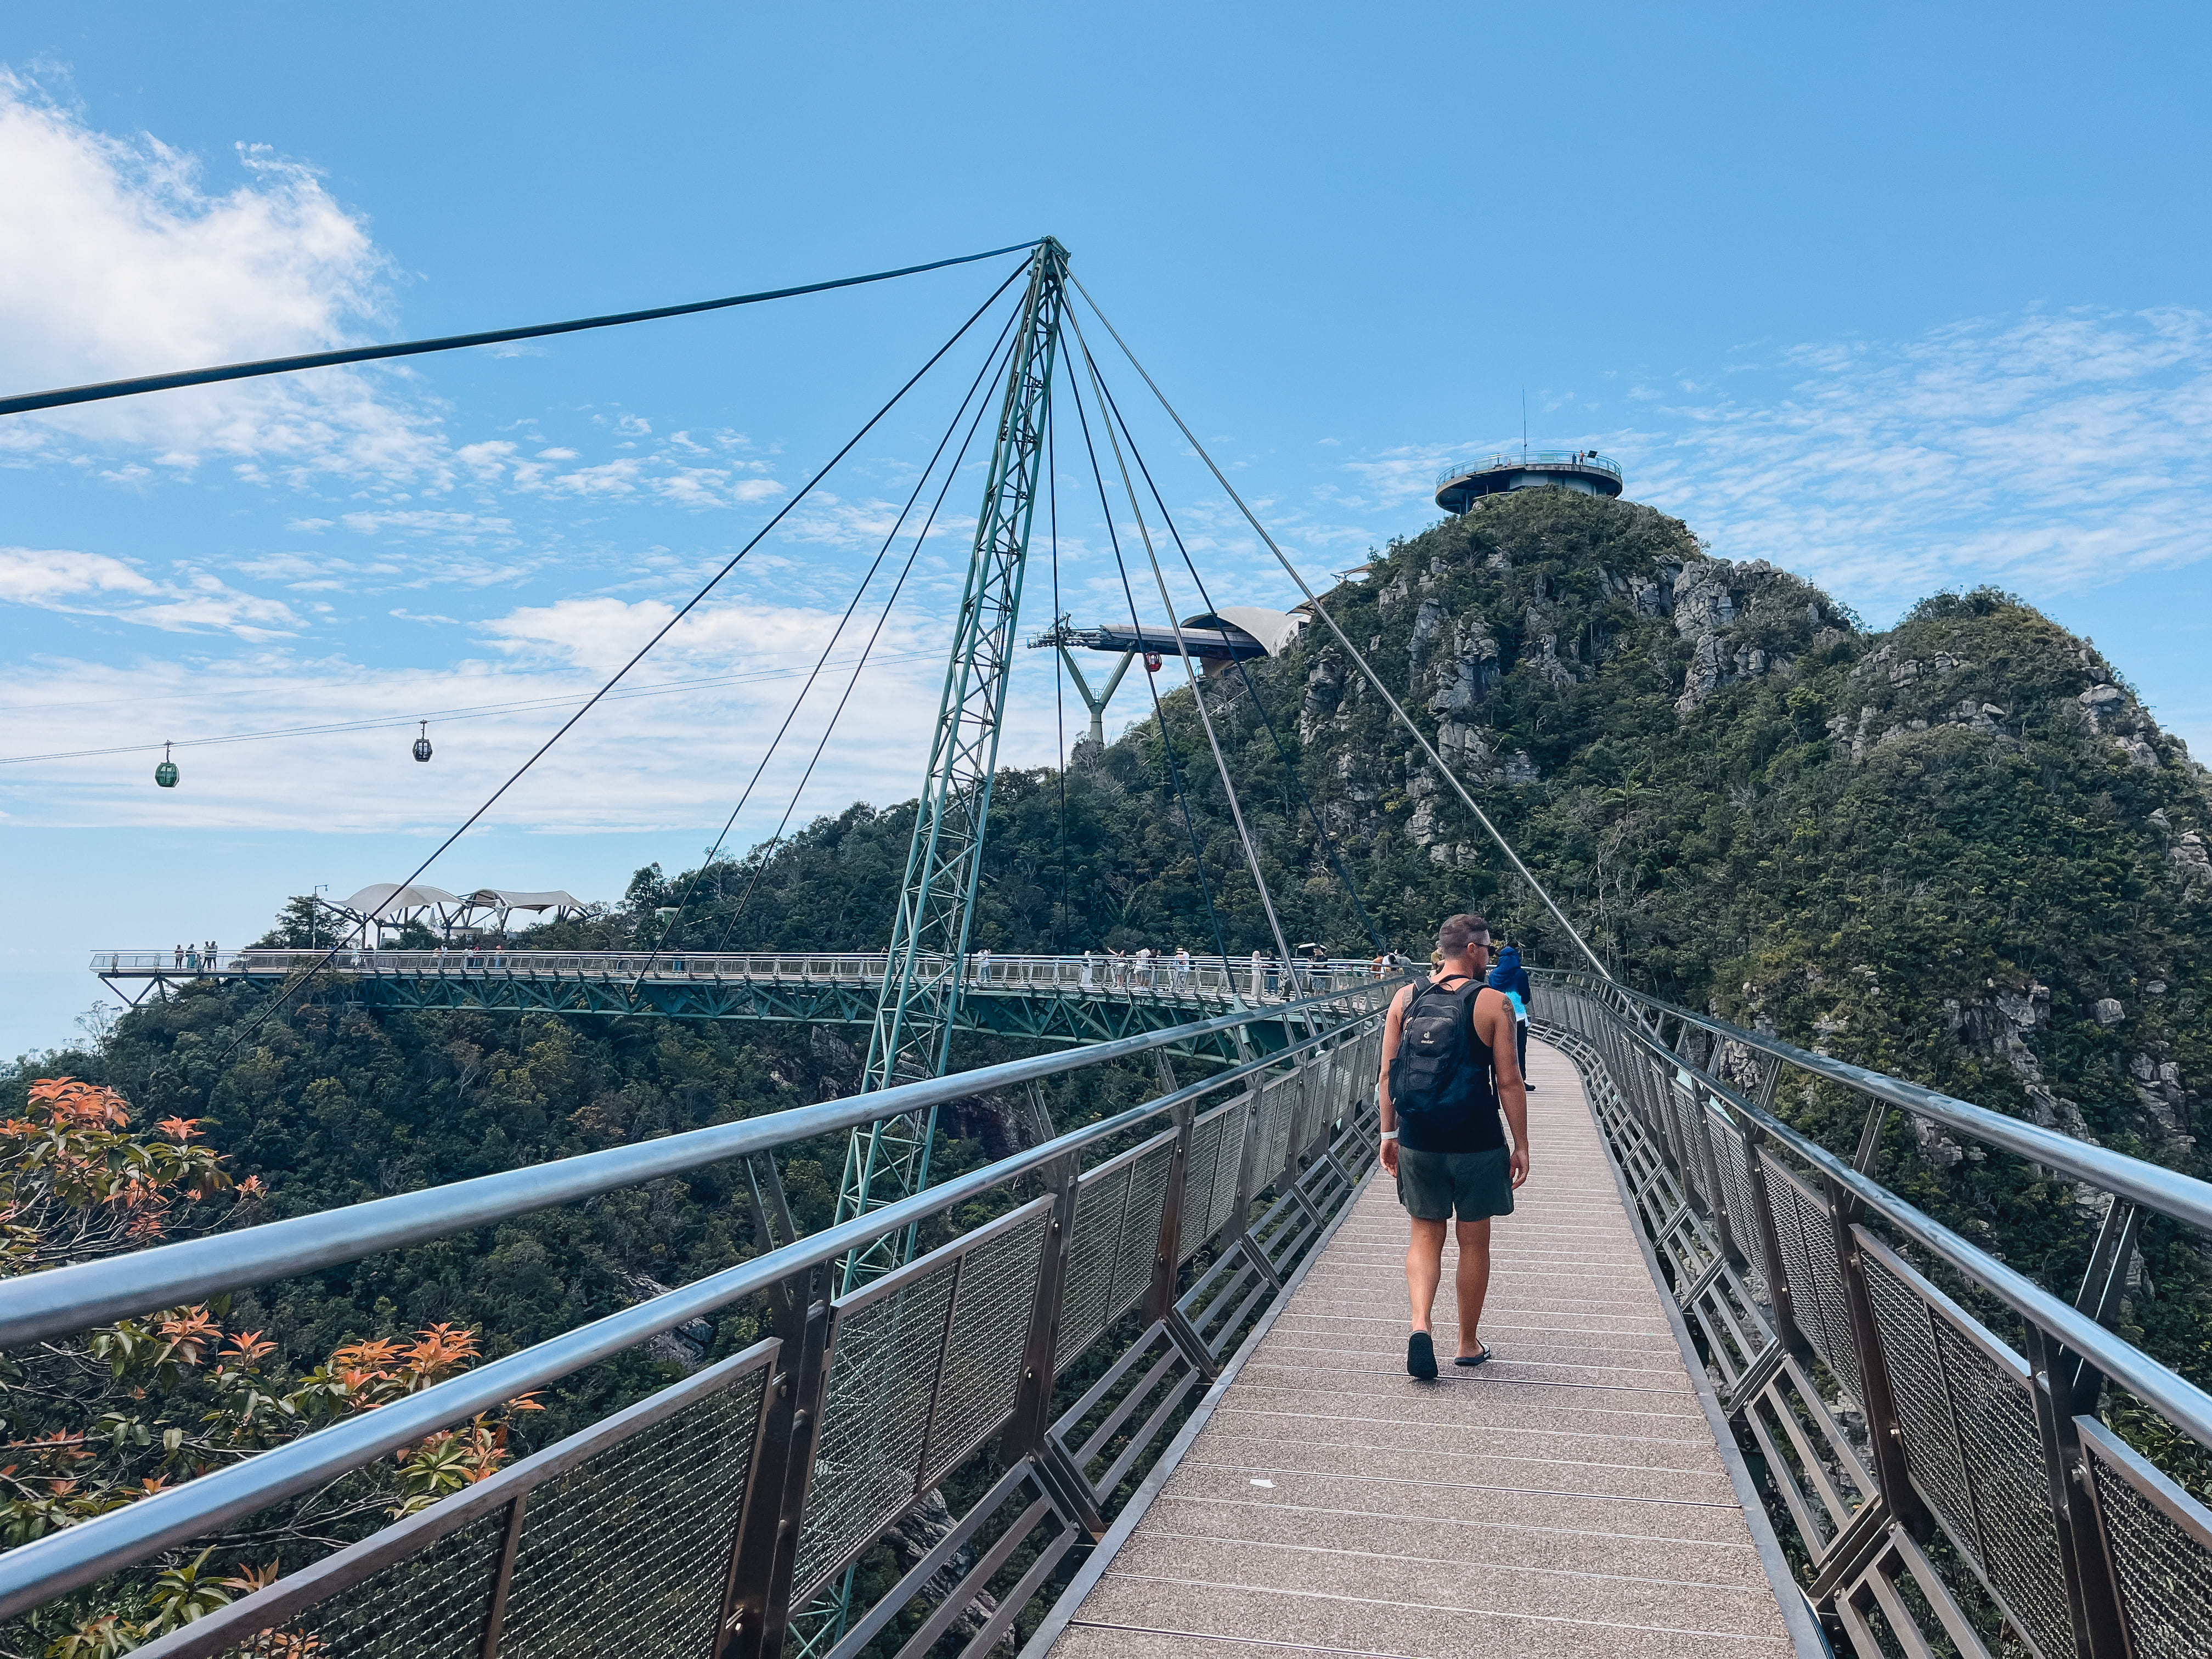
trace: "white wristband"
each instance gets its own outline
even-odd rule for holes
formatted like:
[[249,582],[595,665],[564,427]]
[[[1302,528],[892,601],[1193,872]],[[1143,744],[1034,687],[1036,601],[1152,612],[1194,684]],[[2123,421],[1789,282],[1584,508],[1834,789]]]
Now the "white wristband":
[[1399,1131],[1394,1129],[1380,1131],[1380,1139],[1386,1140],[1399,1139]]

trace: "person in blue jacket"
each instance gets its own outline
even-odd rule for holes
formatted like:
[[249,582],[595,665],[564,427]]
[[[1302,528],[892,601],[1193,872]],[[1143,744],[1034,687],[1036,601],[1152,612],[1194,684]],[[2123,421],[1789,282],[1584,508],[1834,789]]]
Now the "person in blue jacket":
[[[1527,1078],[1526,1061],[1528,1027],[1528,1005],[1532,985],[1516,945],[1504,946],[1486,978],[1487,986],[1502,993],[1513,1008],[1516,1019],[1516,1055],[1524,1081]],[[1534,1092],[1534,1084],[1524,1082],[1525,1088]]]

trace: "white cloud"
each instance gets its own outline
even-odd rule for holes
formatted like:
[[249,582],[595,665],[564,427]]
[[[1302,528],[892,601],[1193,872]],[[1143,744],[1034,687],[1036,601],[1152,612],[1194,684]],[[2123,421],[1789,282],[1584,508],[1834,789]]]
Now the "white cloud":
[[[1948,585],[1992,582],[2063,592],[2212,556],[2212,316],[2173,307],[2132,313],[2074,313],[1961,322],[1903,343],[1812,343],[1767,356],[1767,367],[1729,365],[1723,392],[1707,376],[1696,398],[1672,398],[1641,380],[1629,386],[1630,422],[1563,436],[1592,441],[1626,465],[1628,495],[1680,515],[1723,556],[1768,558],[1822,583],[1874,615]],[[1316,486],[1311,499],[1391,520],[1431,510],[1434,476],[1447,464],[1500,447],[1493,441],[1413,443],[1372,452],[1338,468],[1352,487]],[[1348,527],[1307,538],[1341,541]]]
[[205,573],[188,573],[181,581],[158,581],[124,562],[106,556],[72,550],[0,548],[0,600],[78,615],[96,616],[173,632],[224,632],[248,640],[268,640],[298,630],[301,619],[283,602],[241,592]]
[[[209,187],[199,162],[148,134],[128,139],[97,131],[17,75],[0,72],[0,381],[23,391],[315,349],[362,337],[354,331],[378,315],[385,262],[361,221],[335,203],[312,170],[256,147],[240,147],[240,180],[227,191]],[[210,458],[241,461],[248,480],[307,467],[366,475],[419,472],[438,462],[434,423],[382,394],[389,377],[337,368],[302,376],[180,390],[15,417],[0,434],[0,456],[23,463],[115,447],[157,452],[156,465],[183,475]]]
[[460,512],[430,509],[407,509],[343,514],[339,520],[348,529],[364,535],[374,535],[390,529],[417,537],[434,537],[468,545],[487,536],[503,538],[512,534],[513,520],[501,517],[487,517]]
[[70,596],[101,593],[148,594],[157,590],[154,581],[119,561],[102,556],[68,550],[0,549],[0,599],[14,603],[45,605]]
[[1660,430],[1623,434],[1609,445],[1635,457],[1629,493],[1682,514],[1724,555],[1766,557],[1838,587],[1870,609],[1905,602],[1946,583],[1991,581],[2062,591],[2212,556],[2212,317],[2169,307],[2134,313],[2070,314],[1960,323],[1901,345],[1821,343],[1783,355],[1777,372],[1788,381],[1761,399],[1747,382],[1724,398],[1662,406]]

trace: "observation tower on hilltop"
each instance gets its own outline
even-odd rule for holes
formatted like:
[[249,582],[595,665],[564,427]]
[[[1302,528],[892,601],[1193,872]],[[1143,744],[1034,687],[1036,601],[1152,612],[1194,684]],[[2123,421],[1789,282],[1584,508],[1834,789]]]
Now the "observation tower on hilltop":
[[1559,488],[1608,498],[1620,496],[1624,485],[1619,464],[1593,450],[1531,451],[1524,447],[1516,452],[1498,453],[1449,466],[1437,477],[1434,501],[1438,507],[1455,514],[1466,512],[1478,498],[1512,490],[1535,488]]

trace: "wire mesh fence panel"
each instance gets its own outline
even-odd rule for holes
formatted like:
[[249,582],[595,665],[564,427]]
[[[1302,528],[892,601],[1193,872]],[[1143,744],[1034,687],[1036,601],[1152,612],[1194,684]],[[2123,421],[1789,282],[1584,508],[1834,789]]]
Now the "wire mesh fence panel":
[[920,1487],[927,1490],[1006,1420],[1018,1394],[1024,1347],[1039,1279],[1042,1245],[1052,1200],[1039,1200],[1033,1214],[968,1251],[941,1359]]
[[1749,1158],[1752,1150],[1735,1124],[1715,1118],[1707,1126],[1732,1240],[1748,1264],[1746,1278],[1755,1294],[1771,1298],[1771,1265],[1765,1261],[1763,1233],[1753,1197]]
[[1194,1121],[1185,1167],[1178,1261],[1187,1261],[1205,1243],[1211,1231],[1207,1224],[1223,1142],[1227,1130],[1226,1108],[1219,1108]]
[[1992,1339],[1971,1337],[1940,1317],[1931,1325],[1956,1413],[1968,1482],[1982,1524],[1984,1581],[2045,1659],[2075,1659],[2075,1649],[2043,1449],[2026,1367],[2014,1354],[1996,1352]]
[[1863,1381],[1842,1290],[1833,1227],[1826,1206],[1773,1158],[1762,1153],[1763,1167],[1793,1307],[1800,1328],[1855,1403],[1863,1401]]
[[919,1270],[886,1291],[880,1282],[837,1314],[827,1394],[795,1571],[793,1603],[801,1602],[848,1558],[900,1515],[916,1493],[918,1467],[960,1252],[945,1249],[914,1265]]
[[1263,1091],[1257,1132],[1259,1135],[1255,1167],[1255,1188],[1262,1188],[1274,1184],[1288,1160],[1291,1121],[1298,1100],[1297,1080],[1294,1075],[1271,1079]]
[[2124,1618],[2136,1659],[2199,1659],[2212,1650],[2212,1513],[2099,1425],[2077,1419],[2106,1542],[2119,1586]]
[[1121,1160],[1085,1176],[1079,1185],[1073,1233],[1066,1249],[1061,1324],[1057,1363],[1061,1368],[1103,1334],[1107,1326],[1106,1307],[1130,1184],[1131,1162]]
[[474,1659],[480,1653],[494,1582],[503,1546],[507,1512],[503,1505],[442,1536],[418,1552],[274,1626],[273,1631],[231,1650],[235,1654],[301,1652],[321,1659]]
[[738,1379],[532,1491],[526,1501],[499,1650],[502,1659],[591,1659],[619,1652],[626,1659],[684,1659],[709,1651],[753,1447],[763,1379],[757,1371]]
[[1958,1548],[1978,1566],[1985,1561],[1985,1547],[1969,1486],[1956,1415],[1950,1398],[1933,1325],[1935,1316],[1911,1275],[1893,1269],[1881,1249],[1863,1245],[1869,1294],[1881,1339],[1885,1368],[1894,1400],[1907,1471],[1914,1486]]
[[1686,1082],[1678,1078],[1668,1092],[1666,1117],[1668,1146],[1673,1153],[1686,1196],[1709,1212],[1711,1207],[1711,1195],[1705,1180],[1704,1161],[1700,1156],[1702,1109]]
[[1243,1152],[1251,1120],[1249,1099],[1241,1097],[1221,1109],[1222,1138],[1210,1192],[1204,1207],[1202,1225],[1195,1230],[1199,1238],[1192,1240],[1190,1228],[1185,1231],[1186,1249],[1195,1249],[1195,1244],[1218,1237],[1232,1220]]
[[1106,1310],[1106,1322],[1109,1326],[1143,1297],[1152,1283],[1175,1150],[1172,1136],[1166,1136],[1145,1152],[1133,1165],[1128,1201],[1123,1214]]

